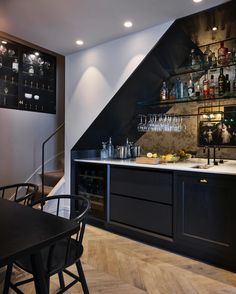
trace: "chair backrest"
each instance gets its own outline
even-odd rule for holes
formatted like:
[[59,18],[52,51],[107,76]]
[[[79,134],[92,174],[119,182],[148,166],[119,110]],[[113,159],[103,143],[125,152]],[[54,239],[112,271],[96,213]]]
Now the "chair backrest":
[[11,201],[11,199],[16,202],[20,203],[24,205],[28,205],[34,201],[35,201],[36,192],[38,191],[38,187],[36,184],[30,183],[17,183],[15,184],[3,186],[0,187],[0,197],[3,198],[9,198]]
[[[87,216],[90,209],[90,201],[86,197],[79,195],[56,195],[52,196],[48,196],[36,201],[29,206],[33,207],[37,207],[36,208],[48,213],[51,213],[58,216],[63,217],[63,211],[65,206],[70,207],[70,201],[76,201],[78,206],[77,215],[72,218],[69,216],[70,220],[79,223],[78,230],[73,236],[68,236],[67,239],[53,245],[49,247],[46,265],[47,264],[47,272],[55,272],[60,269],[65,268],[69,265],[73,264],[76,260],[80,258],[83,238],[86,224],[87,220]],[[60,254],[60,260],[59,265],[55,268],[55,256],[57,256],[57,260]],[[59,249],[63,252],[58,253]]]

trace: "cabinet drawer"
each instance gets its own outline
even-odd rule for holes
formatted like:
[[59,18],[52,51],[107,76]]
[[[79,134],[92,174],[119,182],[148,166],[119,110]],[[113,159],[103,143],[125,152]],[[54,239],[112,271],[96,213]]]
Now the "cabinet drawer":
[[168,205],[157,203],[150,202],[143,200],[135,199],[111,194],[111,208],[110,215],[111,221],[114,221],[131,226],[151,232],[162,234],[168,236],[172,236],[172,207]]
[[165,173],[156,171],[131,169],[127,168],[120,168],[112,167],[111,170],[111,188],[110,186],[111,193],[149,200],[163,203],[172,204],[172,173]]

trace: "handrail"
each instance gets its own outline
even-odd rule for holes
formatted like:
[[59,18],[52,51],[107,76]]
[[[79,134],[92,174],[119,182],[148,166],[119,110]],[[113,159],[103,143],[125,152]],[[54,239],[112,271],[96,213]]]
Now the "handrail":
[[42,180],[42,197],[44,197],[44,172],[45,174],[44,170],[45,162],[44,156],[45,154],[45,144],[57,133],[64,127],[64,123],[63,123],[46,139],[42,144],[42,172],[41,170],[42,176],[41,174]]

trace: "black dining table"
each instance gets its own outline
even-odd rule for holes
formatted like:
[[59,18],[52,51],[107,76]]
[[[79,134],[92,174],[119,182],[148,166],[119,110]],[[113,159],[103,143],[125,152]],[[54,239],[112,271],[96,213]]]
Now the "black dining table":
[[79,224],[73,221],[29,207],[21,205],[12,201],[7,200],[0,198],[0,268],[15,261],[20,258],[26,256],[30,256],[33,272],[36,293],[45,294],[49,293],[47,286],[45,275],[43,271],[41,249],[53,244],[75,233],[78,228]]

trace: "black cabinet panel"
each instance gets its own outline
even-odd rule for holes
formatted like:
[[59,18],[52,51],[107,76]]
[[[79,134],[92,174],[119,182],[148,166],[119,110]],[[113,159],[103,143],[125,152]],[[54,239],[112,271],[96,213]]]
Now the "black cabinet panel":
[[229,258],[234,251],[235,243],[236,214],[235,213],[236,201],[234,184],[235,179],[231,177],[196,173],[192,173],[189,175],[185,174],[176,176],[175,211],[176,237],[176,241],[185,245],[195,249],[199,252],[218,256],[213,259],[220,259]]
[[154,201],[159,202],[170,204],[172,203],[172,173],[167,173],[147,170],[123,168],[111,167],[111,192],[117,194]]
[[155,233],[162,234],[168,236],[172,236],[172,207],[168,205],[130,198],[111,194],[111,198],[110,214],[111,221],[117,222]]

